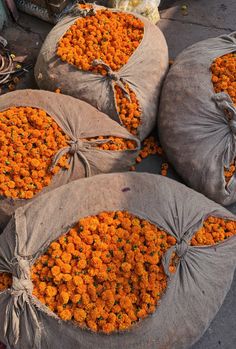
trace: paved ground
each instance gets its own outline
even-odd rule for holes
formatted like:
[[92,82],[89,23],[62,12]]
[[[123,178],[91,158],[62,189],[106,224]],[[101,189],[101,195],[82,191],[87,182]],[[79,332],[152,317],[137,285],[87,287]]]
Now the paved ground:
[[[196,42],[207,38],[216,36],[236,30],[236,4],[235,0],[199,0],[179,1],[165,0],[161,2],[161,19],[158,25],[164,33],[169,47],[170,58],[173,59],[186,47]],[[236,276],[235,278],[232,287],[224,303],[212,324],[200,341],[190,349],[236,349]],[[20,18],[20,26],[14,25],[5,29],[1,34],[8,39],[11,46],[12,51],[23,60],[31,60],[34,62],[44,39],[52,26],[35,18],[22,14]],[[160,173],[160,169],[161,161],[156,157],[150,157],[141,163],[137,171],[144,172]],[[37,88],[31,71],[23,78],[17,86],[17,88]],[[180,180],[174,172],[170,169],[169,176],[175,179]],[[236,214],[236,204],[230,208]]]

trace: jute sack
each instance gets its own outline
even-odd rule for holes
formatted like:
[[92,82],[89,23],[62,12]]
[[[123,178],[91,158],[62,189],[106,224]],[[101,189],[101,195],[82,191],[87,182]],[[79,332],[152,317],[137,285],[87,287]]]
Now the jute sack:
[[[54,119],[64,132],[70,139],[68,147],[61,149],[54,157],[52,165],[55,165],[62,155],[70,154],[69,160],[69,170],[62,170],[54,176],[50,185],[46,187],[32,198],[30,201],[50,190],[76,179],[101,173],[114,172],[126,170],[134,163],[138,153],[139,141],[116,122],[86,103],[71,97],[46,91],[28,90],[23,90],[9,93],[0,97],[0,111],[3,111],[13,106],[28,106],[43,109]],[[84,139],[98,136],[113,136],[136,141],[138,147],[134,150],[114,151],[97,149],[96,145],[107,142],[106,140],[86,141]],[[16,208],[28,202],[29,200],[0,197],[0,231],[5,225]]]
[[[112,349],[127,348],[148,349],[187,349],[201,337],[218,311],[231,285],[236,261],[236,236],[212,246],[190,246],[188,242],[209,215],[236,220],[235,216],[219,205],[179,183],[164,177],[150,174],[126,173],[101,175],[72,182],[38,198],[33,202],[17,209],[13,217],[0,237],[0,271],[13,273],[13,287],[0,293],[0,340],[12,349],[46,349],[51,348]],[[32,283],[30,279],[30,268],[34,262],[48,247],[51,242],[55,240],[77,223],[80,218],[97,214],[103,211],[115,211],[125,210],[153,223],[176,238],[178,243],[169,249],[163,260],[164,267],[167,272],[171,255],[174,250],[180,258],[176,273],[169,278],[167,290],[154,314],[141,321],[129,331],[108,335],[96,333],[81,329],[70,322],[64,322],[32,296]]]
[[177,58],[169,72],[164,84],[161,100],[158,126],[161,143],[170,162],[188,185],[217,202],[226,205],[236,202],[236,174],[232,177],[230,181],[226,184],[224,173],[224,167],[229,168],[230,163],[236,158],[236,108],[228,94],[224,93],[215,93],[211,79],[212,74],[210,68],[214,59],[225,54],[236,51],[236,33],[209,39],[195,44],[182,52]]
[[[113,119],[121,124],[114,95],[115,93],[114,87],[116,84],[126,91],[126,83],[131,88],[136,95],[141,109],[141,124],[138,130],[138,136],[142,140],[148,135],[156,124],[159,96],[163,80],[168,68],[168,48],[164,37],[161,31],[153,24],[143,17],[137,14],[134,15],[141,19],[144,24],[144,36],[139,46],[132,55],[127,64],[122,67],[118,72],[113,70],[108,66],[104,64],[104,68],[108,71],[108,75],[105,77],[101,75],[83,71],[74,66],[62,61],[56,54],[58,42],[73,23],[78,19],[87,15],[91,15],[91,11],[79,10],[63,18],[51,31],[48,35],[40,51],[35,68],[35,78],[39,87],[42,89],[54,91],[59,87],[64,93],[83,100],[87,102],[108,115]],[[93,11],[104,8],[94,5]],[[119,10],[109,9],[109,11],[115,12],[119,12]]]

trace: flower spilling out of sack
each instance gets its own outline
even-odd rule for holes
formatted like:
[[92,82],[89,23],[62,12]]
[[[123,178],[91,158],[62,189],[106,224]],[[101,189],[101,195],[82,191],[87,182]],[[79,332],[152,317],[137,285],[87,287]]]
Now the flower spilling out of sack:
[[[75,227],[50,245],[49,249],[36,262],[32,268],[32,280],[34,284],[33,294],[43,303],[64,320],[74,320],[82,327],[87,327],[94,331],[101,331],[106,333],[128,329],[138,320],[144,318],[155,311],[158,302],[167,286],[167,279],[162,264],[162,257],[169,247],[176,244],[176,239],[147,221],[139,218],[127,212],[116,211],[118,212],[104,212],[97,215],[81,219]],[[175,265],[173,260],[169,272],[175,272]]]
[[[137,48],[141,42],[144,34],[144,25],[141,20],[131,14],[118,12],[114,12],[107,10],[99,10],[93,15],[78,19],[69,29],[58,43],[57,54],[61,60],[73,65],[82,70],[100,74],[104,76],[109,74],[104,65],[108,65],[114,72],[118,71],[126,64],[133,53]],[[139,132],[137,130],[141,122],[141,110],[135,94],[127,85],[126,88],[129,98],[122,89],[115,83],[115,93],[118,113],[121,121],[128,131],[135,135]],[[93,65],[95,60],[102,60],[105,64]]]
[[67,146],[67,137],[56,123],[44,110],[30,107],[12,107],[4,111],[0,112],[0,166],[1,170],[0,179],[0,195],[7,197],[23,199],[30,199],[37,193],[50,184],[52,178],[61,168],[68,169],[68,162],[66,156],[61,157],[54,169],[49,170],[53,157],[59,149]]
[[[230,53],[215,59],[211,66],[212,76],[212,80],[215,92],[217,93],[224,92],[228,94],[231,98],[236,107],[236,53]],[[226,182],[227,184],[235,173],[235,158],[228,168],[224,168],[224,173]]]
[[[161,172],[160,174],[164,176],[167,176],[167,172],[169,167],[169,165],[166,161],[162,147],[160,146],[155,138],[156,137],[151,136],[149,137],[148,137],[143,141],[141,151],[140,150],[139,155],[136,159],[136,163],[138,164],[141,163],[144,159],[151,155],[156,155],[162,158],[163,162],[161,166]],[[132,171],[134,171],[136,170],[135,166],[133,166],[129,169]]]
[[234,235],[236,235],[236,221],[225,220],[221,218],[209,216],[204,222],[203,225],[194,236],[191,241],[191,245],[195,246],[206,245],[213,245],[233,236]]
[[104,150],[117,151],[132,150],[136,149],[137,145],[136,141],[124,139],[119,137],[107,136],[108,137],[102,136],[97,136],[99,137],[88,138],[84,140],[93,141],[107,141],[107,142],[99,144],[96,145],[96,148]]

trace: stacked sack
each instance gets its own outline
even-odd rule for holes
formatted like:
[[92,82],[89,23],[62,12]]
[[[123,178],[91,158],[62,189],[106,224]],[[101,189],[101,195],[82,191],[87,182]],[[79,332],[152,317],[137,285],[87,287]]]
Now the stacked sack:
[[[0,237],[0,340],[10,349],[80,348],[89,349],[147,348],[187,349],[202,336],[222,304],[232,282],[236,259],[236,217],[224,208],[181,184],[159,176],[133,173],[95,174],[127,170],[134,161],[142,141],[155,125],[162,83],[168,68],[168,50],[162,33],[142,16],[89,4],[77,6],[53,28],[42,47],[35,69],[35,76],[39,87],[52,91],[59,90],[66,95],[51,92],[26,90],[12,93],[0,98],[0,140],[1,144],[0,205],[0,225],[4,230]],[[210,116],[204,120],[209,132],[206,136],[201,123],[191,124],[191,112],[204,107],[192,99],[191,89],[187,92],[191,98],[184,103],[182,96],[186,91],[174,92],[175,75],[182,81],[178,74],[185,65],[189,70],[196,53],[192,47],[179,66],[178,59],[169,74],[163,93],[159,125],[162,142],[169,158],[179,153],[181,160],[191,152],[193,170],[199,148],[183,148],[191,138],[186,136],[188,128],[194,143],[194,129],[202,130],[200,143],[220,135],[220,146],[227,145],[224,157],[226,167],[235,156],[234,139],[229,128],[234,129],[234,107],[223,93],[215,99],[229,118],[222,129],[223,120],[216,115],[213,123]],[[235,37],[231,35],[220,39],[223,46],[235,47]],[[217,62],[212,68],[214,84],[218,83]],[[182,129],[172,114],[176,105]],[[203,54],[202,70],[211,60]],[[208,93],[197,101],[210,99]],[[190,113],[183,119],[186,105]],[[208,46],[214,50],[217,39]],[[170,92],[175,104],[166,97]],[[180,143],[186,154],[180,154]],[[196,74],[200,80],[204,74]],[[181,101],[183,109],[177,104]],[[199,85],[192,90],[199,90]]]

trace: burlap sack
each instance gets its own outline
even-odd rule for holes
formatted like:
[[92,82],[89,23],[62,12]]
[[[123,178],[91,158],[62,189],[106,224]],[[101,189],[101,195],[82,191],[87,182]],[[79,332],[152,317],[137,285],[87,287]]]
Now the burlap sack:
[[[52,30],[47,37],[40,51],[35,68],[35,78],[40,88],[53,91],[57,88],[61,88],[63,92],[87,102],[108,115],[116,121],[122,124],[117,111],[114,95],[114,85],[118,83],[123,89],[127,83],[137,96],[142,111],[141,118],[141,124],[138,130],[138,136],[142,141],[151,131],[156,123],[157,112],[161,85],[168,68],[168,50],[166,42],[162,33],[158,28],[143,17],[135,14],[136,17],[141,18],[144,24],[144,37],[141,43],[129,60],[118,72],[113,72],[107,65],[108,73],[107,77],[89,72],[85,72],[80,70],[74,66],[62,61],[56,54],[57,46],[58,42],[68,29],[80,16],[85,15],[83,10],[81,14],[73,14],[69,15],[60,21]],[[94,9],[100,9],[101,7],[94,5]],[[109,9],[115,13],[119,10]]]
[[[12,349],[47,349],[51,348],[106,349],[134,348],[141,349],[187,349],[202,336],[219,309],[231,285],[236,261],[236,236],[213,246],[195,247],[188,244],[192,236],[200,227],[204,219],[210,215],[232,219],[236,217],[227,210],[198,193],[170,179],[150,174],[126,173],[101,175],[72,182],[55,190],[16,210],[15,214],[0,237],[0,271],[10,272],[14,276],[12,289],[0,293],[0,340]],[[112,211],[115,210],[126,210],[155,224],[177,238],[178,244],[167,251],[163,263],[167,271],[171,252],[176,251],[180,258],[176,273],[170,278],[166,292],[153,315],[140,322],[129,331],[108,335],[93,333],[87,330],[83,330],[69,322],[64,322],[39,302],[32,294],[32,285],[29,275],[29,269],[37,258],[46,250],[50,243],[69,230],[80,218],[96,214],[102,211]]]
[[[139,142],[136,138],[129,134],[125,129],[105,115],[86,103],[68,96],[58,94],[46,91],[27,90],[12,92],[0,97],[0,111],[5,110],[12,106],[29,106],[43,109],[50,115],[70,138],[70,143],[67,148],[61,149],[54,158],[54,164],[63,154],[70,153],[69,163],[70,167],[68,170],[61,170],[58,174],[54,176],[50,185],[46,187],[38,194],[34,196],[32,200],[36,197],[43,194],[48,191],[76,179],[101,173],[113,172],[127,170],[134,162],[138,154]],[[95,149],[96,145],[105,141],[82,141],[81,139],[88,138],[98,136],[115,136],[137,141],[137,149],[133,150],[119,151],[108,151]],[[16,208],[26,203],[27,200],[18,199],[14,200],[0,197],[0,232],[5,225]]]
[[[228,205],[236,201],[236,177],[235,174],[226,186],[224,175],[224,165],[227,169],[236,156],[236,109],[229,95],[224,93],[215,94],[211,78],[210,68],[214,59],[225,54],[236,51],[236,32],[200,42],[186,49],[178,56],[165,81],[162,93],[158,125],[161,143],[167,155],[170,162],[188,185],[212,199],[224,205]],[[227,112],[230,114],[230,121]]]

